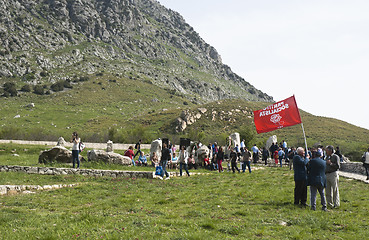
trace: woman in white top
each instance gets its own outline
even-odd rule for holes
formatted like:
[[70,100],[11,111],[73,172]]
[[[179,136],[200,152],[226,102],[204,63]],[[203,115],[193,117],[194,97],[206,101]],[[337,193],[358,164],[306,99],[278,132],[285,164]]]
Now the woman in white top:
[[77,132],[73,132],[71,141],[69,142],[73,143],[72,150],[73,168],[75,168],[75,164],[77,161],[77,168],[81,167],[80,166],[79,153],[80,152],[79,147],[80,139]]
[[363,164],[365,168],[367,176],[367,180],[369,180],[369,149],[368,147],[368,151],[364,153],[363,157],[364,159]]
[[184,165],[185,170],[189,177],[190,175],[188,171],[188,154],[186,150],[185,151],[185,146],[182,146],[180,151],[178,160],[180,163],[180,176],[182,176],[182,168]]

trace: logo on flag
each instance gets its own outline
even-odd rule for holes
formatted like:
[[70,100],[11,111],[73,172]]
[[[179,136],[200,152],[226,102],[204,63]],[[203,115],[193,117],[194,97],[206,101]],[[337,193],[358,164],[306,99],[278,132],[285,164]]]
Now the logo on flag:
[[254,111],[254,120],[257,132],[260,133],[268,132],[285,127],[296,125],[301,123],[301,119],[299,111],[294,96],[291,97],[284,100],[273,104],[265,108],[260,110]]

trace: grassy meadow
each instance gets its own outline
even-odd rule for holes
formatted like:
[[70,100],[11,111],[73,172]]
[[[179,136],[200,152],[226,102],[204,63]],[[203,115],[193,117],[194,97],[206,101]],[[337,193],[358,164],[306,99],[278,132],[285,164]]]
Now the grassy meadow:
[[[305,209],[293,205],[293,172],[285,168],[254,168],[252,173],[236,174],[225,172],[221,173],[198,170],[205,174],[188,177],[175,178],[165,181],[156,179],[100,178],[84,176],[59,176],[29,175],[22,173],[0,172],[0,184],[22,184],[37,185],[78,183],[77,187],[46,191],[40,191],[34,194],[25,194],[0,196],[0,225],[1,239],[365,239],[369,234],[369,228],[367,222],[367,214],[369,210],[369,194],[366,183],[340,178],[341,207],[327,212]],[[17,146],[17,151],[27,152],[14,159],[9,153],[13,147],[1,146],[0,164],[27,165],[37,165],[37,153],[43,146],[25,151]],[[129,167],[130,170],[153,170],[153,168]],[[99,168],[102,166],[88,163],[90,168]],[[118,169],[115,165],[105,165],[106,168]],[[318,196],[317,208],[321,200]],[[82,164],[83,169],[87,166]]]

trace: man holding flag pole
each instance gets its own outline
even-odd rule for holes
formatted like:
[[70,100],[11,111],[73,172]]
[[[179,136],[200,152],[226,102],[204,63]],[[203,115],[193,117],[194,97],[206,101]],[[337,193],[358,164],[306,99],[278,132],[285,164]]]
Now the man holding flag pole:
[[296,205],[301,203],[301,205],[306,206],[307,196],[307,187],[306,183],[307,179],[307,171],[306,166],[308,162],[307,153],[308,150],[305,132],[298,108],[296,102],[295,97],[293,96],[283,100],[275,103],[265,108],[260,110],[254,111],[254,121],[256,130],[259,134],[261,133],[268,132],[298,124],[301,124],[302,129],[305,142],[306,151],[300,147],[297,150],[297,155],[293,158],[294,164],[294,179],[295,183],[294,198],[294,202]]

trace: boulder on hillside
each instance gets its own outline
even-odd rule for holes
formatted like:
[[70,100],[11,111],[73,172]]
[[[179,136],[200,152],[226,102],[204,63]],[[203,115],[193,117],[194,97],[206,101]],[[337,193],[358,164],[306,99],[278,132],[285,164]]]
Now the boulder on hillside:
[[[72,151],[69,150],[62,146],[56,146],[49,150],[43,151],[40,153],[38,162],[43,164],[56,162],[59,163],[72,163]],[[79,157],[82,162],[84,159],[80,154]]]
[[117,153],[111,152],[107,152],[103,150],[90,150],[92,151],[88,151],[87,156],[89,161],[100,161],[106,163],[112,164],[127,165],[127,166],[132,164],[132,160],[129,157],[123,156]]

